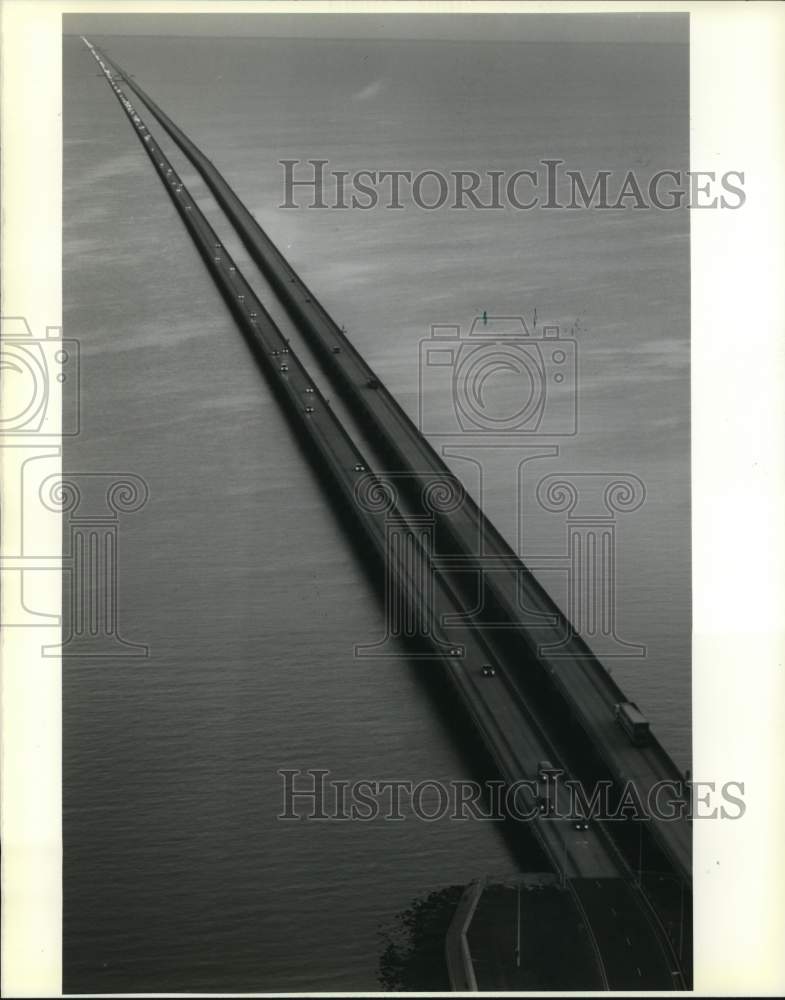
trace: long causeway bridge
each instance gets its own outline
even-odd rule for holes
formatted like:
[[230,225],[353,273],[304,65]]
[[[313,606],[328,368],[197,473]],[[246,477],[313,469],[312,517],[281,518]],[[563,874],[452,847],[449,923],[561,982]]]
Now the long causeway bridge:
[[[653,734],[637,746],[616,720],[615,709],[628,700],[595,655],[442,460],[208,158],[122,68],[84,39],[132,126],[251,351],[314,466],[350,537],[387,597],[389,610],[410,638],[411,656],[440,664],[501,778],[515,793],[510,800],[565,885],[569,885],[595,946],[603,985],[610,989],[672,989],[690,986],[690,934],[684,930],[691,913],[691,827],[684,777]],[[200,176],[339,395],[385,464],[377,471],[333,408],[210,223],[129,95],[138,98]],[[617,803],[632,786],[639,809],[656,800],[669,788],[676,815],[668,820],[649,810],[629,821],[583,821],[567,788],[571,782],[587,791],[605,781]],[[681,922],[676,934],[641,871],[644,845],[649,863],[676,887]],[[487,615],[467,621],[467,613],[477,605],[479,580]]]

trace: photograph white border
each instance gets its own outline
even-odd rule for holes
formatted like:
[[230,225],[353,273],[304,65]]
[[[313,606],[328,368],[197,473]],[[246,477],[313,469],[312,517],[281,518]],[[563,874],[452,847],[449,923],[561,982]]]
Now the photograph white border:
[[[693,775],[697,780],[744,781],[747,811],[740,821],[694,821],[695,992],[700,995],[780,995],[785,989],[785,642],[783,631],[785,600],[785,224],[785,7],[775,3],[504,3],[113,2],[4,0],[0,12],[2,71],[2,316],[25,316],[35,332],[61,325],[62,118],[61,17],[63,13],[318,13],[416,11],[459,17],[464,13],[683,12],[690,13],[691,169],[745,171],[746,202],[740,211],[691,211],[692,311]],[[60,995],[62,986],[61,688],[59,660],[40,656],[41,632],[7,628],[0,637],[2,712],[2,995]],[[3,478],[2,511],[5,525],[19,506]],[[59,587],[48,581],[38,604],[59,607]],[[47,545],[60,552],[60,540],[47,521]]]

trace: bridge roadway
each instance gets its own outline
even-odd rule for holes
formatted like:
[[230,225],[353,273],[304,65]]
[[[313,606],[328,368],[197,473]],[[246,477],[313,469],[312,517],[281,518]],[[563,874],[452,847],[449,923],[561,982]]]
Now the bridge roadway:
[[[518,879],[468,887],[459,903],[448,934],[446,952],[452,990],[508,991],[517,995],[522,991],[569,991],[600,989],[620,991],[667,990],[685,986],[666,948],[652,946],[652,915],[634,884],[618,879],[568,879],[564,887],[535,874]],[[555,918],[555,904],[561,894],[561,918]],[[582,944],[574,941],[582,923]],[[560,934],[554,932],[554,919],[566,922],[558,925]],[[562,961],[565,954],[571,955],[572,963]],[[589,966],[593,954],[595,975]]]
[[[401,614],[411,620],[444,621],[459,614],[462,608],[449,573],[430,572],[430,555],[416,523],[411,526],[371,471],[364,458],[219,239],[163,151],[95,48],[85,40],[117,97],[249,345],[300,438],[325,475],[333,496],[345,512],[350,510],[353,527],[360,526],[362,549],[390,574],[400,594]],[[427,632],[411,636],[429,643],[428,657],[442,663],[508,787],[535,778],[539,761],[555,758],[554,750],[521,697],[506,682],[502,664],[497,662],[480,629],[458,639],[456,628],[445,627],[439,637]],[[600,823],[579,831],[569,817],[570,803],[563,787],[550,793],[558,816],[541,814],[530,787],[520,787],[512,804],[519,814],[531,815],[530,827],[556,869],[566,877],[625,878],[629,870]],[[392,521],[400,524],[402,543],[390,567],[387,529]],[[455,481],[435,476],[428,487],[450,491]],[[482,673],[486,663],[493,666],[497,675],[489,677]]]
[[[588,928],[599,953],[606,988],[616,991],[663,990],[684,989],[685,985],[679,969],[663,939],[652,925],[653,916],[642,896],[631,882],[615,879],[571,879],[567,884]],[[658,947],[651,948],[656,940]]]
[[[508,670],[508,678],[527,699],[533,694],[526,673],[537,668],[569,710],[569,717],[581,727],[619,789],[632,782],[646,809],[661,782],[671,782],[670,794],[685,778],[654,736],[645,747],[634,747],[614,719],[614,705],[627,699],[583,639],[574,632],[562,612],[468,494],[460,507],[438,514],[440,537],[449,539],[451,554],[477,568],[477,556],[482,552],[485,592],[507,625],[506,635],[497,635],[494,642],[497,649],[514,635],[520,648],[517,660]],[[313,351],[320,357],[346,403],[358,419],[371,428],[391,469],[428,476],[452,477],[450,470],[298,275],[212,163],[136,83],[103,52],[101,56],[145,104],[199,172],[235,228],[255,263],[263,272]],[[652,815],[647,825],[680,877],[691,883],[691,824],[686,816],[666,821]],[[456,577],[456,587],[469,608],[474,604],[473,584],[464,572]],[[543,647],[559,645],[559,656],[549,654]]]

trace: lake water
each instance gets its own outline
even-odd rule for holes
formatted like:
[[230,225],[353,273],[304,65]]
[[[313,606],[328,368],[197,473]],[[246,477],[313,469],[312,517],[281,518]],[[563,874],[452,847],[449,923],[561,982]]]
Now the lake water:
[[[323,768],[346,780],[466,778],[477,771],[468,743],[451,721],[440,687],[407,660],[357,661],[352,647],[384,635],[383,610],[120,107],[81,41],[64,39],[64,333],[81,343],[81,434],[66,445],[67,469],[138,474],[149,485],[150,501],[119,524],[119,619],[125,639],[150,645],[148,659],[66,660],[64,670],[65,985],[67,990],[376,990],[382,930],[416,897],[484,874],[514,871],[516,859],[498,825],[478,823],[282,823],[280,768]],[[116,58],[209,155],[414,419],[418,418],[418,347],[435,323],[470,325],[476,315],[541,317],[578,341],[579,434],[561,441],[559,454],[525,464],[525,550],[533,558],[564,553],[567,525],[531,502],[538,479],[553,472],[632,473],[646,485],[646,503],[617,522],[618,635],[646,647],[646,656],[614,659],[614,677],[647,714],[677,764],[690,766],[689,233],[687,212],[507,211],[284,211],[281,159],[328,159],[333,169],[522,170],[549,156],[583,171],[688,168],[688,66],[686,46],[331,42],[120,37],[93,39]],[[485,452],[482,503],[514,545],[521,527],[509,477],[524,453]],[[452,403],[436,389],[427,402],[444,421]],[[565,608],[563,573],[541,577]],[[469,463],[451,460],[472,490],[480,488]]]

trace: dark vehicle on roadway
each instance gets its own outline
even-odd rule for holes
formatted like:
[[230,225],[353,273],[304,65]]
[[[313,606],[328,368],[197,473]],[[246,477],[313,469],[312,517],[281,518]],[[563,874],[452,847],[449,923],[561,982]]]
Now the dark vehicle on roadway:
[[643,715],[635,704],[631,702],[620,702],[615,707],[615,719],[635,746],[643,746],[648,742],[650,733],[649,728],[649,722]]

